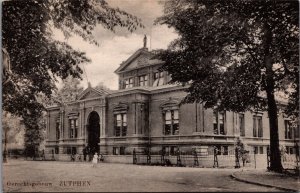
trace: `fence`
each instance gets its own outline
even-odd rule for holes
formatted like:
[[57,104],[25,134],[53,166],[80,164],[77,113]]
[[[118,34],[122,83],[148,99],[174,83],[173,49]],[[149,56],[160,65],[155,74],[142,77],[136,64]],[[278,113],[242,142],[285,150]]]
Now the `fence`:
[[[242,154],[236,149],[232,149],[223,154],[215,150],[208,151],[206,155],[198,155],[195,151],[191,154],[186,154],[182,152],[178,151],[173,155],[168,155],[163,153],[165,152],[160,152],[160,154],[150,155],[152,154],[136,154],[134,150],[133,155],[133,164],[153,165],[174,166],[197,167],[203,167],[234,168],[244,167],[253,168],[267,168],[269,165],[269,154],[258,154],[253,151],[248,151]],[[284,169],[293,169],[298,168],[299,163],[299,159],[296,155],[292,154],[293,155],[286,155],[282,157],[282,164]]]

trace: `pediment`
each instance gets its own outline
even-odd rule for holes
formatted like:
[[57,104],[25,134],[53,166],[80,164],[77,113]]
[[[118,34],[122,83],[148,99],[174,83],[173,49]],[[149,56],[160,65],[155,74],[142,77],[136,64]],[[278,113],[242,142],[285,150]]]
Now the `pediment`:
[[120,66],[115,72],[117,73],[129,70],[136,69],[140,67],[147,66],[149,65],[162,63],[162,61],[157,59],[153,59],[154,54],[150,52],[146,49],[140,49],[137,51],[130,57],[124,62],[120,65]]
[[101,97],[106,94],[107,94],[107,92],[103,90],[104,91],[100,90],[98,90],[88,87],[90,88],[88,88],[82,92],[78,98],[78,100],[83,100],[97,98]]
[[178,109],[180,104],[180,101],[176,99],[169,98],[169,99],[163,102],[160,106],[161,109]]

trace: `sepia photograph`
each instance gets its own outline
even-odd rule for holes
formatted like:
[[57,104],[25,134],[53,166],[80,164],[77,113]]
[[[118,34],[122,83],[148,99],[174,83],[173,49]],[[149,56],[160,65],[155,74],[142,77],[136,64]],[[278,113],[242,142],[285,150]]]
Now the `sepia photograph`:
[[2,157],[1,192],[224,192],[300,192],[300,168],[299,147],[300,143],[299,100],[299,2],[294,0],[75,0],[1,0],[2,34],[1,52],[2,80],[2,122]]

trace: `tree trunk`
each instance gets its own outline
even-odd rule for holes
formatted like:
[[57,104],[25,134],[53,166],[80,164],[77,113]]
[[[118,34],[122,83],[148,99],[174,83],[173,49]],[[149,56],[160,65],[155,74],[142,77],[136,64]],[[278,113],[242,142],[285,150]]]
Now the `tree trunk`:
[[274,81],[274,73],[272,69],[273,65],[272,59],[270,51],[270,48],[272,40],[272,35],[270,27],[271,26],[265,25],[264,49],[265,55],[264,59],[266,70],[266,91],[267,95],[268,111],[269,118],[270,136],[270,168],[268,168],[272,171],[278,172],[282,172],[283,168],[281,162],[281,157],[279,147],[278,121],[277,114],[277,105],[275,100],[274,91],[275,82]]
[[271,90],[272,89],[267,89],[268,109],[269,120],[270,132],[270,168],[269,168],[271,171],[282,172],[283,166],[282,168],[281,160],[281,156],[279,148],[279,141],[278,126],[277,111],[277,107],[275,99],[274,94]]

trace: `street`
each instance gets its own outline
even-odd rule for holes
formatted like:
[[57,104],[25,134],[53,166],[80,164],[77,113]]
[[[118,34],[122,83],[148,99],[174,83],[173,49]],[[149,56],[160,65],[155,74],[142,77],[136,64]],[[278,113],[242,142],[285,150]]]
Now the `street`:
[[237,181],[231,178],[230,174],[237,170],[231,169],[197,168],[175,167],[146,166],[106,163],[100,163],[93,167],[91,163],[75,162],[33,161],[10,160],[8,164],[3,164],[3,186],[5,192],[36,192],[34,191],[45,192],[53,191],[62,192],[81,192],[85,191],[102,192],[128,192],[132,191],[141,192],[153,192],[162,191],[185,192],[194,191],[203,192],[214,191],[230,192],[249,191],[253,192],[258,191],[278,191],[280,190],[245,183]]

